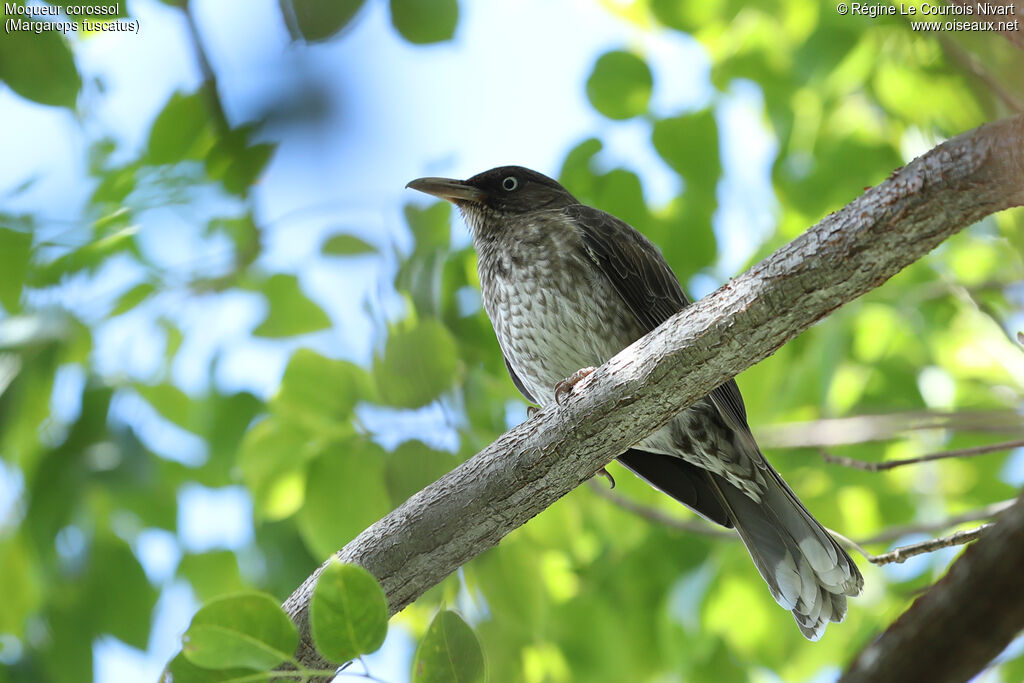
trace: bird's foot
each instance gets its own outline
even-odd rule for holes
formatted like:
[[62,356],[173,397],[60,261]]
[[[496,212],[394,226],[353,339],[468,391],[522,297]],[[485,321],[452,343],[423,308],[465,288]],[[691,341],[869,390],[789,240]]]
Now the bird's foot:
[[594,372],[596,368],[592,367],[585,367],[577,371],[571,376],[557,383],[554,388],[554,397],[557,404],[563,404],[563,396],[572,392],[576,384],[577,384]]
[[531,418],[539,412],[540,412],[540,408],[532,405],[528,405],[526,409],[528,419]]
[[610,489],[614,489],[616,484],[615,480],[612,474],[608,471],[606,467],[602,467],[599,471],[595,473],[595,476],[601,476],[607,479],[610,485]]

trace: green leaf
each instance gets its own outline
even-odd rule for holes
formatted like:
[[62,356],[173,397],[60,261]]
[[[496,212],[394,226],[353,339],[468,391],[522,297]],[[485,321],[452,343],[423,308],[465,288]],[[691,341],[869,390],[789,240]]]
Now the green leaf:
[[450,244],[450,227],[451,205],[447,202],[442,201],[430,205],[422,209],[408,203],[404,208],[405,217],[415,241],[415,251],[423,252],[435,249],[447,250]]
[[135,385],[136,390],[160,415],[184,429],[195,432],[193,413],[194,404],[191,398],[179,388],[168,383],[153,385]]
[[29,233],[0,227],[0,304],[9,313],[13,313],[19,310],[22,289],[28,269],[33,236]]
[[309,432],[290,421],[271,418],[256,423],[245,435],[240,446],[237,460],[243,481],[252,493],[257,515],[272,519],[280,519],[293,513],[302,505],[306,459],[309,455]]
[[113,309],[110,314],[110,317],[118,316],[131,310],[155,293],[156,289],[155,284],[148,282],[143,282],[133,287],[119,297]]
[[197,554],[185,554],[178,567],[178,574],[184,577],[190,582],[197,597],[203,601],[208,601],[216,597],[239,592],[245,587],[239,571],[237,556],[229,549]]
[[148,143],[147,162],[158,165],[176,163],[187,159],[200,159],[214,141],[208,127],[209,119],[200,91],[188,95],[176,92],[170,98],[156,118],[151,129]]
[[396,506],[429,484],[435,481],[448,472],[460,462],[452,454],[434,450],[418,440],[411,440],[401,444],[387,456],[386,469],[386,480],[391,499]]
[[653,76],[645,61],[633,53],[622,51],[612,51],[604,54],[597,60],[586,84],[586,93],[593,107],[606,117],[619,120],[632,118],[646,112],[653,87]]
[[352,439],[326,448],[311,464],[306,477],[306,487],[303,506],[298,513],[297,524],[303,539],[315,557],[327,557],[353,539],[367,527],[387,514],[391,508],[384,475],[385,453],[373,443]]
[[379,391],[384,401],[393,406],[412,408],[420,407],[434,400],[454,384],[457,367],[456,344],[450,333],[442,323],[434,319],[424,319],[409,330],[396,329],[392,331],[387,340],[383,359],[375,362],[374,371]]
[[269,306],[269,310],[265,318],[252,333],[256,336],[276,338],[294,336],[314,332],[330,327],[330,320],[323,310],[303,293],[295,275],[275,274],[265,281],[261,289],[266,296]]
[[719,136],[714,116],[710,110],[704,110],[696,113],[659,120],[655,123],[652,135],[652,141],[657,152],[687,182],[686,195],[689,200],[691,193],[713,193],[721,172],[719,156]]
[[189,661],[184,653],[179,652],[167,666],[165,676],[161,677],[160,681],[171,681],[175,683],[228,683],[235,681],[251,683],[252,671],[245,669],[222,669],[218,670],[199,667]]
[[18,21],[30,25],[29,30],[16,30],[6,31],[0,43],[0,79],[8,84],[12,90],[23,97],[45,105],[66,107],[73,110],[81,84],[81,80],[70,47],[59,31],[45,30],[36,33],[34,29],[41,22],[8,15],[4,21]]
[[51,262],[29,271],[29,282],[35,286],[45,286],[55,284],[65,276],[81,271],[92,273],[109,258],[119,253],[133,250],[135,246],[135,235],[138,231],[138,226],[130,226],[116,232],[72,250]]
[[559,175],[562,184],[574,194],[582,199],[592,200],[592,193],[595,175],[591,167],[594,156],[601,151],[603,144],[599,139],[591,137],[576,145],[566,156]]
[[157,594],[131,549],[124,541],[111,535],[98,538],[91,548],[88,569],[83,586],[84,603],[82,613],[89,615],[89,620],[98,633],[103,632],[109,633],[135,648],[145,648],[148,641],[151,613],[156,603]]
[[205,160],[205,167],[210,178],[221,182],[225,190],[238,196],[246,196],[251,186],[261,174],[276,148],[276,143],[265,143],[249,144],[255,128],[251,125],[246,125],[220,133],[206,155]]
[[[286,22],[293,31],[293,37],[296,29],[299,35],[308,42],[316,42],[326,40],[333,36],[350,22],[364,3],[364,0],[282,0],[282,12]],[[286,2],[290,4],[290,10],[283,6]],[[294,28],[291,20],[294,16]]]
[[375,652],[383,643],[387,632],[388,612],[386,596],[374,576],[362,567],[354,564],[343,564],[333,558],[318,579],[310,604],[310,621],[313,638],[318,650],[330,661],[341,664],[358,656]]
[[478,639],[470,626],[455,611],[443,610],[434,619],[418,647],[414,658],[412,676],[413,683],[469,683],[484,680],[484,657]]
[[376,252],[376,248],[359,238],[352,235],[340,233],[329,237],[325,242],[322,248],[322,253],[326,255],[341,256],[346,256],[363,254]]
[[329,359],[309,349],[299,349],[292,356],[285,371],[280,391],[271,404],[277,412],[299,421],[305,421],[312,416],[324,419],[328,425],[342,423],[348,418],[357,402],[361,399],[372,396],[371,382],[365,370],[349,362]]
[[405,39],[414,44],[425,44],[439,42],[452,39],[457,25],[459,10],[457,0],[390,0],[391,20],[394,27]]
[[12,535],[0,540],[0,585],[5,586],[4,610],[0,610],[0,632],[10,633],[20,638],[24,638],[24,630],[30,616],[36,613],[40,604],[44,597],[44,585],[33,555],[24,537]]
[[292,656],[298,643],[298,634],[296,628],[274,598],[264,593],[249,592],[224,597],[209,602],[197,612],[183,638],[183,652],[190,662],[199,666],[212,669],[246,668],[263,671],[272,669]]

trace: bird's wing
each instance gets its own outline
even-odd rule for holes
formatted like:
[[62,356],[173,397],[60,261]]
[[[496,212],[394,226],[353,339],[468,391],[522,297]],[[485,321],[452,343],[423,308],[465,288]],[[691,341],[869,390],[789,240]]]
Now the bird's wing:
[[627,451],[617,458],[621,464],[654,487],[675,499],[708,520],[729,528],[733,527],[733,521],[711,481],[715,475],[678,457],[671,456],[639,450],[634,448]]
[[526,388],[523,382],[517,375],[513,369],[507,358],[503,356],[507,370],[515,386],[527,400],[532,403],[538,403]]
[[[643,235],[619,219],[605,212],[583,205],[572,205],[563,211],[581,227],[584,242],[592,258],[645,329],[649,332],[690,303],[673,272],[658,249]],[[712,390],[710,398],[729,426],[739,434],[749,437],[751,445],[757,450],[747,422],[745,407],[737,385],[733,379]]]

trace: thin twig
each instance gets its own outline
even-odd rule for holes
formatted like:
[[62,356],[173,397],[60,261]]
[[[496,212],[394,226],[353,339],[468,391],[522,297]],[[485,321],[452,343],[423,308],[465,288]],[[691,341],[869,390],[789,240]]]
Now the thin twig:
[[889,552],[875,556],[868,555],[867,559],[875,565],[883,565],[893,563],[901,563],[911,557],[949,547],[966,544],[979,538],[983,533],[995,524],[989,523],[976,528],[960,531],[950,535],[910,545],[899,547]]
[[968,448],[945,451],[928,454],[912,458],[880,462],[871,462],[833,455],[822,448],[818,449],[824,461],[828,463],[861,470],[873,472],[888,470],[902,466],[945,459],[970,457],[1002,451],[1024,446],[1024,439]]
[[870,537],[861,540],[860,544],[867,545],[891,541],[914,533],[932,533],[944,530],[960,524],[994,518],[1014,504],[1016,499],[1008,499],[933,522],[907,524],[890,527]]
[[735,538],[737,534],[728,530],[713,527],[708,523],[698,520],[682,520],[665,513],[655,508],[639,503],[621,495],[613,493],[603,482],[591,480],[590,487],[595,494],[621,508],[643,518],[671,528],[708,537],[723,538]]
[[898,547],[888,552],[878,555],[873,554],[866,550],[862,545],[831,529],[827,529],[842,545],[857,552],[870,562],[878,566],[895,563],[902,563],[911,557],[935,551],[943,548],[966,544],[980,537],[985,530],[993,526],[992,522],[973,529],[963,530],[950,535],[928,540],[918,543]]
[[966,70],[975,76],[991,90],[994,95],[1004,103],[1011,111],[1018,112],[1024,111],[1024,105],[994,77],[987,70],[978,59],[964,50],[954,41],[939,35],[939,42],[946,51]]
[[1024,434],[1024,419],[1017,411],[1003,410],[999,411],[962,411],[954,412],[916,411],[822,419],[811,421],[759,426],[755,431],[762,446],[787,449],[836,446],[889,440],[907,432],[929,430],[954,430],[958,432],[989,432],[1003,434]]

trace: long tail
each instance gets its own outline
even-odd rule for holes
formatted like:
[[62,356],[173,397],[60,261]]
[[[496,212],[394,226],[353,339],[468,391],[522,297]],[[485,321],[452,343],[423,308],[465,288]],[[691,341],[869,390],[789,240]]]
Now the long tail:
[[718,477],[711,477],[732,520],[759,571],[779,604],[792,612],[802,633],[810,640],[820,640],[829,621],[838,622],[844,618],[847,610],[846,596],[858,596],[863,585],[863,578],[851,558],[813,517],[783,480],[771,467],[765,470],[765,491],[759,503]]

